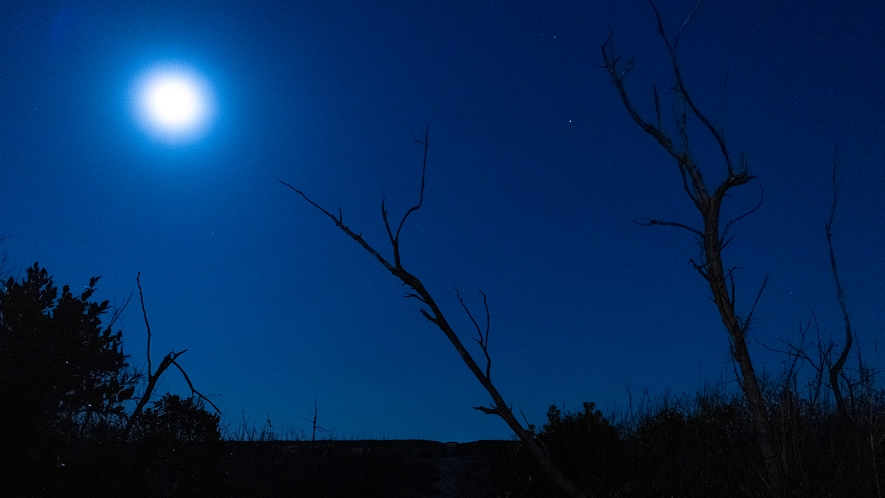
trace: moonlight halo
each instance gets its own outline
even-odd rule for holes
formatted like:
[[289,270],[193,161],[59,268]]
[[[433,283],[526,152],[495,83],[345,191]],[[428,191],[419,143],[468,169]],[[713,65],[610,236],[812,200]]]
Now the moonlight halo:
[[215,107],[213,93],[207,80],[194,69],[186,65],[175,63],[164,63],[151,67],[139,75],[133,88],[132,102],[134,115],[143,129],[155,140],[173,144],[179,144],[194,141],[205,135],[214,116]]

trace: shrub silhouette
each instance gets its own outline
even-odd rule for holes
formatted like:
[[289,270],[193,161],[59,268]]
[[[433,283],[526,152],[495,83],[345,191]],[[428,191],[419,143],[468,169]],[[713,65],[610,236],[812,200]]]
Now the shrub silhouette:
[[46,481],[50,475],[67,466],[77,451],[76,443],[104,433],[124,417],[123,404],[134,393],[136,377],[130,373],[122,347],[122,333],[112,331],[113,320],[103,329],[101,319],[110,307],[107,301],[99,303],[89,301],[99,277],[92,278],[82,294],[75,296],[67,285],[59,292],[46,270],[35,263],[23,281],[7,280],[0,296],[0,400],[0,447],[4,448],[0,462],[0,467],[12,489],[11,494],[22,493],[33,484]]
[[183,399],[173,394],[166,394],[146,410],[139,422],[140,430],[144,437],[170,444],[201,443],[214,443],[220,441],[219,416],[204,409],[202,403],[192,397]]
[[83,292],[76,296],[67,285],[59,291],[46,270],[35,263],[21,282],[8,278],[0,295],[0,447],[0,479],[3,496],[118,496],[122,493],[139,496],[217,496],[213,476],[222,457],[218,416],[203,409],[202,403],[168,394],[153,403],[138,420],[136,436],[131,442],[124,437],[124,428],[129,417],[124,403],[133,396],[139,376],[133,373],[122,348],[122,332],[113,330],[115,315],[103,326],[102,320],[109,310],[109,302],[91,302],[99,277],[91,279]]
[[[620,488],[624,478],[625,453],[618,429],[605,418],[592,402],[584,402],[580,412],[566,413],[554,405],[549,406],[546,422],[537,436],[549,453],[551,460],[579,487],[590,494]],[[520,444],[516,451],[505,457],[505,463],[499,467],[499,485],[504,495],[513,497],[564,496],[562,492],[544,473]]]
[[555,406],[550,406],[547,413],[547,420],[539,436],[548,448],[555,463],[568,475],[574,476],[575,482],[585,490],[605,490],[616,488],[622,477],[623,461],[623,450],[617,430],[591,402],[584,402],[581,412],[563,414],[561,410]]
[[138,422],[133,441],[128,443],[134,459],[121,478],[122,484],[116,487],[126,489],[129,496],[219,496],[221,462],[223,458],[219,425],[220,417],[204,409],[202,402],[192,397],[182,398],[174,394],[165,394],[143,413]]

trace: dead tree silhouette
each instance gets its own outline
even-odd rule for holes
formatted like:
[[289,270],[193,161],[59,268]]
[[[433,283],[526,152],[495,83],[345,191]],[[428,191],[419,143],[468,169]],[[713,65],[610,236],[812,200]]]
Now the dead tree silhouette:
[[[634,67],[632,58],[620,67],[621,58],[614,53],[612,33],[601,46],[603,67],[609,74],[629,115],[650,136],[674,159],[681,177],[684,190],[702,217],[702,229],[687,224],[650,218],[642,224],[648,226],[657,225],[681,228],[697,236],[700,242],[701,254],[699,261],[691,260],[695,270],[707,281],[722,321],[731,341],[732,354],[740,369],[740,384],[748,402],[764,461],[768,487],[775,495],[781,492],[781,469],[771,436],[767,409],[747,344],[746,337],[754,311],[767,282],[767,277],[762,283],[755,300],[744,319],[736,312],[735,299],[734,266],[726,270],[722,258],[722,251],[732,239],[727,234],[733,224],[757,210],[762,201],[749,211],[729,221],[721,228],[721,205],[731,189],[748,183],[755,177],[748,173],[746,154],[740,154],[738,168],[727,144],[724,135],[696,105],[686,87],[677,58],[677,46],[683,30],[703,2],[699,3],[685,20],[672,41],[666,35],[660,14],[653,3],[659,33],[668,51],[675,79],[674,92],[679,108],[673,110],[678,138],[678,143],[663,131],[660,97],[655,86],[653,92],[655,111],[655,123],[648,122],[639,114],[625,87],[625,78]],[[694,159],[689,145],[688,118],[689,113],[699,120],[718,146],[726,167],[727,177],[711,192],[704,179],[700,168]]]

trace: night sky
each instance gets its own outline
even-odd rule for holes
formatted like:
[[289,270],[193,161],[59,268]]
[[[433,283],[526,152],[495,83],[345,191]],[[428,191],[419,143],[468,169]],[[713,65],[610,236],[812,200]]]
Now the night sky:
[[[453,441],[511,437],[504,421],[471,409],[491,401],[440,331],[424,319],[397,279],[322,214],[278,181],[292,184],[345,221],[387,257],[391,252],[379,209],[384,197],[395,221],[418,199],[423,148],[413,140],[430,127],[424,206],[402,228],[403,265],[424,282],[475,355],[474,330],[455,297],[456,287],[480,318],[484,290],[491,310],[492,379],[514,410],[540,426],[550,403],[578,410],[582,401],[595,401],[606,413],[624,410],[631,396],[694,393],[704,382],[735,384],[726,335],[705,283],[688,261],[699,253],[691,233],[673,228],[637,226],[648,217],[697,224],[700,219],[669,156],[630,119],[601,64],[600,46],[612,29],[616,52],[636,62],[627,84],[645,119],[653,120],[652,83],[662,91],[666,129],[675,136],[671,112],[673,80],[651,7],[644,0],[587,2],[324,1],[320,2],[3,2],[0,8],[0,227],[11,276],[19,277],[36,261],[74,290],[101,274],[96,298],[122,304],[141,280],[153,335],[153,365],[171,350],[189,350],[180,360],[198,389],[213,398],[234,430],[244,419],[260,428],[269,417],[275,430],[305,430],[316,399],[320,425],[343,438],[419,438]],[[824,234],[832,195],[831,170],[838,145],[840,195],[834,241],[853,327],[869,366],[885,368],[881,342],[885,335],[885,10],[883,2],[710,1],[702,6],[681,35],[679,54],[688,89],[737,152],[746,151],[754,181],[732,191],[724,217],[733,217],[756,205],[764,188],[763,207],[736,225],[724,261],[736,270],[738,309],[746,314],[766,274],[771,278],[756,311],[750,338],[758,369],[778,373],[786,357],[766,350],[798,339],[799,326],[816,315],[823,338],[841,340],[842,329]],[[146,70],[169,64],[187,68],[208,82],[215,105],[204,133],[175,140],[148,132],[133,111],[135,88]],[[119,322],[133,366],[144,368],[146,332],[136,295]],[[689,126],[693,149],[710,185],[725,175],[721,156],[696,121]],[[693,1],[660,2],[659,9],[672,36],[695,5]],[[159,392],[188,393],[179,373],[169,371]]]

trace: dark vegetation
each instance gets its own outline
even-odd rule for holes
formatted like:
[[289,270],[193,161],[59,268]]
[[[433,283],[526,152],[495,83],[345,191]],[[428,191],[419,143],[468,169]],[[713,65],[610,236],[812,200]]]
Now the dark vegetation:
[[[552,405],[541,428],[520,423],[491,380],[488,309],[484,328],[457,294],[476,331],[480,362],[468,351],[421,280],[402,267],[399,239],[406,219],[422,207],[425,186],[423,172],[418,202],[393,226],[382,202],[382,214],[393,256],[384,256],[336,216],[290,185],[412,291],[406,296],[422,303],[421,313],[445,334],[493,402],[476,410],[500,417],[514,432],[514,441],[488,441],[456,445],[429,441],[343,441],[317,438],[317,412],[314,406],[311,440],[285,441],[272,432],[247,428],[222,439],[218,409],[195,388],[177,359],[186,351],[168,353],[154,371],[150,355],[150,330],[141,285],[137,279],[148,339],[146,372],[135,371],[122,349],[122,332],[113,328],[120,311],[103,302],[91,301],[99,278],[92,278],[82,293],[76,294],[66,285],[59,292],[48,272],[35,263],[20,282],[11,277],[0,287],[0,495],[14,497],[69,496],[117,497],[276,496],[368,497],[485,496],[536,497],[579,496],[657,497],[763,496],[796,497],[882,497],[885,473],[885,393],[855,343],[837,267],[832,232],[837,203],[836,169],[834,165],[832,211],[824,230],[845,331],[843,346],[811,335],[812,321],[802,328],[798,344],[784,343],[785,370],[774,373],[756,371],[745,339],[756,303],[742,315],[735,308],[734,267],[726,267],[722,258],[730,226],[755,210],[721,223],[720,207],[733,190],[753,180],[743,156],[733,161],[722,134],[694,104],[682,78],[675,54],[679,36],[668,38],[658,16],[658,29],[668,49],[675,77],[674,141],[662,123],[660,97],[654,89],[655,120],[645,121],[629,96],[624,82],[634,63],[621,63],[609,38],[602,47],[604,65],[631,118],[675,160],[687,195],[700,214],[700,227],[652,218],[642,224],[682,228],[698,238],[701,254],[693,267],[709,285],[732,349],[737,389],[724,384],[703,388],[694,395],[645,396],[625,413],[604,414],[589,402],[573,413]],[[688,115],[698,119],[722,153],[726,179],[709,189],[688,147]],[[191,389],[190,397],[154,393],[158,379],[173,365],[181,372]],[[421,143],[426,169],[428,144],[426,132]]]
[[[424,441],[279,441],[274,432],[244,428],[223,441],[219,415],[205,408],[204,397],[194,390],[188,398],[174,394],[152,395],[157,379],[184,352],[168,354],[153,373],[149,365],[146,376],[134,371],[122,349],[122,332],[113,328],[121,309],[111,313],[109,302],[91,302],[99,278],[92,278],[84,292],[76,296],[67,285],[59,292],[47,270],[34,263],[20,282],[10,277],[0,290],[0,469],[0,497],[86,496],[91,497],[276,497],[301,496],[348,497],[354,496],[415,497],[436,495],[440,477],[437,458],[456,458],[466,451],[479,460],[490,460],[490,451],[463,444],[454,452],[443,443]],[[489,442],[498,454],[505,442]]]
[[[67,285],[59,292],[48,272],[35,263],[20,282],[10,277],[4,284],[0,299],[0,484],[3,496],[116,496],[123,494],[162,496],[161,487],[173,486],[178,489],[203,489],[208,482],[201,470],[219,453],[210,447],[219,443],[218,416],[203,409],[201,399],[166,394],[153,402],[136,422],[126,402],[134,401],[142,376],[132,369],[122,348],[122,332],[112,329],[121,309],[111,314],[105,326],[101,323],[110,310],[109,302],[90,302],[99,278],[92,278],[82,294],[75,295]],[[151,392],[141,395],[146,404]]]
[[[33,265],[23,280],[8,279],[0,296],[0,474],[3,496],[341,496],[417,497],[430,496],[566,496],[522,441],[481,442],[457,445],[426,441],[281,441],[275,432],[243,428],[223,441],[217,414],[206,409],[201,396],[156,395],[133,423],[132,404],[144,404],[137,394],[146,390],[144,378],[132,369],[122,351],[122,333],[112,329],[119,310],[111,314],[108,302],[92,302],[97,277],[77,296],[66,286],[59,291],[45,269]],[[744,396],[723,384],[689,395],[642,398],[638,407],[625,413],[604,415],[590,402],[574,413],[552,406],[541,429],[529,426],[525,429],[563,475],[587,496],[760,496],[773,494],[764,477],[767,471],[755,426]],[[801,342],[785,351],[787,369],[776,378],[760,377],[783,486],[780,496],[880,496],[885,458],[885,395],[858,354],[855,366],[840,372],[842,407],[835,400],[829,374],[838,358],[831,345],[807,340],[812,324],[802,330]]]
[[[585,403],[582,411],[564,414],[553,406],[538,436],[547,446],[555,463],[590,496],[652,497],[767,496],[772,494],[763,477],[766,470],[752,419],[743,397],[723,388],[702,390],[693,396],[665,397],[649,403],[631,416],[624,414],[607,418],[590,403]],[[844,418],[833,402],[813,403],[790,385],[772,382],[763,386],[773,423],[772,433],[784,482],[779,496],[804,497],[880,497],[885,455],[885,396],[868,386],[857,389],[848,418]],[[518,446],[510,455],[499,476],[502,497],[565,496],[563,492],[543,474],[527,453]]]

